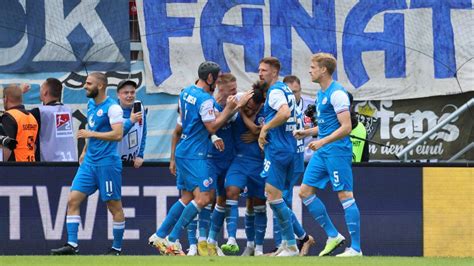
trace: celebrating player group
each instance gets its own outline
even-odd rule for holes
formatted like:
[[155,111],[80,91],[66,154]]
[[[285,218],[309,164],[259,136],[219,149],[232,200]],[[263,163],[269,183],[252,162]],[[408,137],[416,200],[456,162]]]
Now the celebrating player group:
[[[349,134],[352,130],[349,97],[343,86],[331,78],[337,66],[335,58],[331,54],[319,53],[311,57],[310,74],[311,80],[322,86],[316,97],[316,116],[317,126],[305,128],[303,122],[303,106],[300,94],[300,80],[294,76],[285,77],[283,82],[278,80],[281,66],[278,58],[268,57],[261,59],[259,66],[259,81],[255,82],[251,90],[244,93],[237,93],[237,80],[231,73],[221,73],[220,65],[209,61],[203,62],[198,69],[199,79],[192,85],[183,89],[179,96],[179,117],[173,134],[170,169],[177,178],[177,186],[181,193],[180,199],[172,206],[162,224],[149,238],[149,244],[155,246],[162,255],[184,255],[179,239],[183,230],[187,230],[190,247],[188,255],[212,256],[238,254],[240,249],[236,241],[239,196],[246,195],[245,232],[248,240],[242,256],[262,256],[267,221],[266,208],[268,202],[274,217],[274,235],[276,246],[272,256],[291,256],[306,255],[315,241],[303,228],[291,209],[293,187],[303,174],[303,178],[299,195],[310,213],[327,234],[326,244],[319,256],[329,255],[346,241],[333,224],[322,201],[316,196],[316,189],[324,189],[329,181],[338,196],[345,213],[345,219],[350,235],[350,245],[337,257],[362,256],[360,244],[360,215],[353,193],[353,182],[351,166],[352,150]],[[315,151],[305,171],[303,155],[304,148],[302,139],[309,136],[316,137],[307,147]],[[228,242],[219,247],[217,241],[224,222],[227,222]]]

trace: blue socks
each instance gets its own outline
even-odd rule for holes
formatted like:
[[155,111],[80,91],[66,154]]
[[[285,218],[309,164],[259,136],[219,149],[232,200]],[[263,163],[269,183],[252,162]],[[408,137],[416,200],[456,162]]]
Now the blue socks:
[[115,222],[114,220],[113,225],[113,234],[114,238],[113,241],[112,248],[116,250],[121,251],[122,243],[125,227],[125,221],[119,222]]
[[187,227],[187,232],[189,245],[196,245],[197,243],[196,231],[197,229],[198,223],[198,219],[194,219]]
[[273,216],[273,235],[274,239],[275,247],[280,247],[282,241],[281,228],[279,224],[278,219],[276,216]]
[[197,203],[193,200],[191,203],[186,206],[177,222],[174,226],[173,229],[169,235],[168,238],[169,241],[174,242],[180,237],[181,230],[184,230],[187,226],[196,216],[201,210],[197,205]]
[[67,216],[66,217],[66,223],[68,239],[68,244],[69,244],[74,247],[78,247],[78,228],[81,220],[79,215],[69,215]]
[[266,206],[267,205],[261,205],[257,206],[254,206],[255,220],[255,244],[258,245],[263,245],[266,229],[267,225]]
[[231,238],[236,238],[237,227],[238,215],[238,201],[236,200],[226,200],[226,210],[228,214],[227,219],[226,217],[227,225],[228,237]]
[[221,230],[222,227],[224,222],[225,216],[225,207],[220,206],[216,204],[213,212],[211,218],[211,225],[208,238],[208,242],[214,245],[217,241],[217,236]]
[[325,231],[329,238],[330,237],[335,237],[339,234],[328,215],[325,207],[321,200],[314,195],[312,195],[302,200],[305,206],[306,205],[313,218],[317,220],[320,225]]
[[295,234],[298,239],[302,239],[305,237],[306,233],[302,226],[296,217],[293,211],[291,210],[289,211],[291,212],[292,224],[293,230]]
[[359,252],[361,251],[360,242],[360,213],[354,198],[350,198],[345,200],[341,202],[344,209],[345,214],[345,218],[348,230],[351,236],[351,248]]
[[207,239],[208,235],[209,227],[210,227],[212,208],[212,204],[208,204],[204,209],[203,208],[199,214],[199,238],[202,239]]
[[255,240],[255,214],[253,213],[251,213],[247,210],[245,214],[245,231],[248,243],[249,242],[254,242]]
[[186,206],[181,200],[179,200],[173,204],[163,222],[156,232],[156,235],[161,238],[165,238],[170,230],[176,223],[177,222]]
[[289,209],[283,199],[276,199],[278,200],[269,201],[271,207],[274,213],[274,214],[278,219],[278,221],[280,225],[282,233],[282,239],[287,241],[287,245],[290,246],[296,245],[296,242],[292,225],[291,218],[291,214]]

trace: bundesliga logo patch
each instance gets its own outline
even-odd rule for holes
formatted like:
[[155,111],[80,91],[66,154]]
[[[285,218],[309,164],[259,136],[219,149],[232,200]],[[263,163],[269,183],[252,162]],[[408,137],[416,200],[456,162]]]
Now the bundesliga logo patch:
[[56,133],[56,137],[69,137],[73,136],[73,132],[72,119],[70,114],[66,112],[56,112],[58,113],[54,113],[55,117],[56,125],[55,129]]

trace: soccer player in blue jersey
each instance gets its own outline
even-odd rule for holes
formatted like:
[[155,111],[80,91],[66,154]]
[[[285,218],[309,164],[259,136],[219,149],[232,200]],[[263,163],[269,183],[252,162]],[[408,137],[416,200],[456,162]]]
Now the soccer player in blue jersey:
[[300,139],[306,136],[318,136],[318,139],[309,143],[308,147],[315,151],[305,171],[300,192],[300,196],[312,215],[325,231],[328,236],[325,248],[318,255],[323,256],[331,254],[338,246],[342,245],[345,239],[338,231],[333,224],[322,201],[316,197],[316,188],[324,189],[329,181],[331,183],[333,191],[337,192],[340,201],[344,209],[346,222],[351,238],[351,247],[346,249],[343,253],[338,255],[343,257],[352,256],[362,256],[360,244],[360,214],[353,193],[353,179],[351,166],[352,156],[352,147],[349,135],[352,129],[349,108],[349,98],[346,91],[341,84],[333,80],[332,76],[336,68],[336,60],[332,55],[325,53],[319,53],[312,56],[310,74],[313,82],[319,83],[321,90],[317,93],[316,106],[318,127],[296,131],[295,136]]
[[296,128],[296,114],[295,110],[296,100],[292,92],[285,83],[278,81],[280,67],[280,63],[278,59],[273,57],[266,57],[261,60],[259,66],[259,78],[267,82],[270,86],[267,93],[264,107],[265,123],[260,132],[258,140],[260,147],[265,151],[264,169],[261,175],[265,180],[265,191],[267,195],[267,199],[274,214],[278,219],[282,233],[282,244],[275,254],[277,256],[297,256],[299,252],[296,241],[292,224],[291,211],[284,201],[282,192],[285,188],[285,184],[289,183],[293,177],[294,165],[294,157],[296,153],[296,140],[292,133]]
[[[211,187],[213,180],[209,178],[209,173],[207,165],[207,156],[210,142],[207,136],[214,134],[234,114],[237,104],[234,96],[230,96],[224,109],[216,119],[214,108],[214,101],[211,95],[215,88],[217,79],[221,73],[219,65],[213,62],[207,61],[199,65],[198,73],[199,79],[197,83],[186,88],[179,95],[179,105],[182,128],[181,139],[177,145],[175,153],[176,161],[178,189],[182,191],[181,202],[173,206],[159,230],[148,239],[150,243],[159,249],[160,253],[172,255],[182,255],[181,245],[177,241],[181,232],[195,217],[199,212],[211,202]],[[161,230],[164,224],[175,225],[167,237],[167,230]]]
[[[267,221],[266,214],[266,201],[264,191],[264,180],[260,178],[260,174],[263,169],[263,155],[256,141],[248,143],[243,141],[241,136],[250,130],[255,134],[259,133],[260,127],[264,120],[263,113],[261,106],[264,101],[263,93],[268,87],[267,83],[261,82],[253,84],[253,96],[247,102],[238,114],[232,125],[232,130],[234,141],[236,155],[229,168],[225,180],[225,184],[227,200],[235,202],[231,207],[227,219],[237,222],[238,216],[238,208],[237,204],[240,194],[247,187],[247,198],[251,200],[253,204],[254,222],[256,228],[256,232],[254,240],[250,240],[246,249],[252,249],[248,253],[254,253],[254,249],[256,255],[263,255],[263,244]],[[228,243],[222,246],[222,250],[227,254],[235,254],[240,250],[234,239],[234,243]],[[234,228],[234,237],[235,233],[237,228]],[[246,123],[250,123],[249,127]],[[255,251],[255,244],[257,245]],[[249,122],[244,120],[250,120]]]
[[79,130],[78,138],[86,138],[87,142],[79,159],[80,166],[72,183],[71,190],[69,195],[66,222],[68,241],[63,247],[51,250],[51,255],[74,255],[78,253],[78,228],[81,221],[80,214],[80,204],[98,189],[102,200],[106,202],[107,206],[113,217],[113,232],[114,238],[112,247],[106,254],[113,255],[121,255],[122,241],[125,226],[125,222],[121,199],[121,187],[122,179],[121,175],[122,163],[118,153],[117,144],[122,139],[123,129],[123,114],[122,109],[117,102],[106,96],[107,78],[103,73],[94,72],[87,77],[85,86],[86,95],[89,99],[87,110],[88,130]]
[[[234,147],[232,135],[232,128],[231,119],[219,129],[211,139],[221,138],[224,144],[223,148],[213,145],[209,145],[207,159],[207,163],[209,170],[209,175],[214,181],[212,185],[213,194],[217,197],[216,204],[211,216],[212,203],[201,211],[199,219],[199,232],[198,251],[199,255],[204,256],[208,255],[215,256],[220,252],[217,246],[217,237],[227,213],[235,211],[233,206],[237,207],[238,201],[226,200],[224,182],[227,171],[234,157]],[[224,73],[219,78],[217,82],[217,91],[215,94],[215,110],[218,114],[223,111],[227,103],[227,97],[237,95],[237,81],[234,75],[230,73]],[[231,245],[236,245],[237,220],[227,217],[227,228],[229,235],[228,243]]]
[[[297,141],[297,148],[294,160],[294,173],[292,178],[283,191],[283,198],[289,207],[292,208],[293,188],[304,172],[304,143],[302,139]],[[297,122],[296,130],[300,130],[304,129],[303,118],[303,100],[301,96],[301,85],[300,80],[297,76],[289,75],[284,78],[283,81],[292,91],[295,96],[296,102],[296,109],[295,107]],[[298,247],[300,251],[300,255],[303,256],[307,255],[311,246],[315,244],[314,238],[306,233],[301,224],[292,211],[292,221],[294,232],[298,240]],[[278,221],[276,217],[274,217],[274,238],[277,249],[281,243],[281,235]]]

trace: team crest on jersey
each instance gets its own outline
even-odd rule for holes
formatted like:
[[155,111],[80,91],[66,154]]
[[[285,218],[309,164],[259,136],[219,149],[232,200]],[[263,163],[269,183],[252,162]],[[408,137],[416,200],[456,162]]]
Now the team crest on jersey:
[[327,97],[324,97],[322,101],[322,103],[324,106],[327,102]]
[[56,124],[56,137],[69,137],[73,136],[73,130],[71,114],[67,112],[57,112],[55,113],[54,113]]
[[207,187],[205,188],[209,187],[212,182],[210,179],[205,179],[203,182],[204,187]]
[[98,117],[101,117],[103,114],[103,110],[101,109],[99,109],[96,114],[97,114]]
[[261,116],[262,117],[258,117],[257,121],[259,125],[264,125],[265,119],[265,118]]

